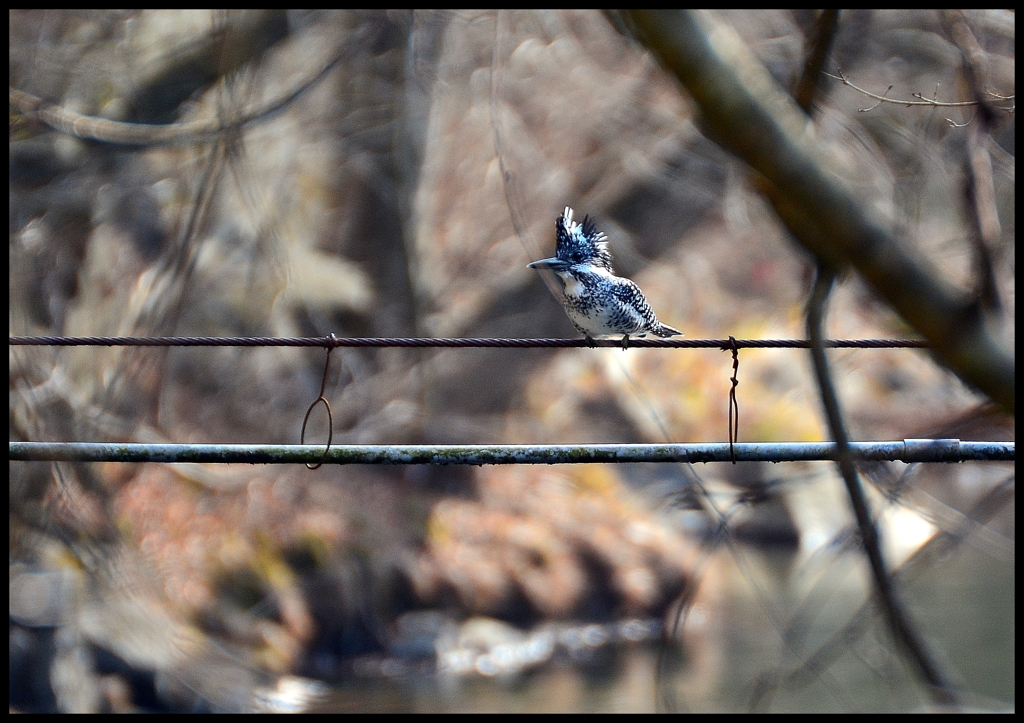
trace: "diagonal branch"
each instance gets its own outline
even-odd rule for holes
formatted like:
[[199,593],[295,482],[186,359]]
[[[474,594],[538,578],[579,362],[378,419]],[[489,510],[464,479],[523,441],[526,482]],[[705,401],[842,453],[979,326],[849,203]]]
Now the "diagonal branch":
[[806,117],[749,52],[734,32],[695,12],[636,11],[631,14],[648,45],[670,71],[681,80],[700,109],[702,130],[764,177],[762,189],[797,240],[833,269],[853,266],[904,319],[932,342],[936,357],[970,385],[982,391],[1012,414],[1015,406],[1015,365],[1012,344],[1003,325],[1003,316],[976,298],[970,297],[937,274],[888,231],[887,222],[874,214],[870,204],[855,195],[833,170],[842,164],[810,134]]

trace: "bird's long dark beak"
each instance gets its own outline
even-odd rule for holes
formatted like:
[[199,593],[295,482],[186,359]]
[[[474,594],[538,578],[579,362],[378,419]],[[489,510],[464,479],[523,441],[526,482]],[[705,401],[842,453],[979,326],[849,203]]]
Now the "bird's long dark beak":
[[528,264],[528,267],[533,268],[557,270],[562,270],[567,268],[571,265],[557,258],[550,258],[546,259],[540,260]]

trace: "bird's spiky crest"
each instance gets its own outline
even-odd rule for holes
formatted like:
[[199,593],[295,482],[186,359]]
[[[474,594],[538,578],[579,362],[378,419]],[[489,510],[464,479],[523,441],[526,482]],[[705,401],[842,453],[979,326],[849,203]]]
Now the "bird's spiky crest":
[[597,231],[594,223],[586,215],[582,224],[573,221],[573,209],[567,205],[562,214],[556,221],[556,257],[560,260],[576,265],[581,264],[590,264],[612,271],[612,260],[605,233]]

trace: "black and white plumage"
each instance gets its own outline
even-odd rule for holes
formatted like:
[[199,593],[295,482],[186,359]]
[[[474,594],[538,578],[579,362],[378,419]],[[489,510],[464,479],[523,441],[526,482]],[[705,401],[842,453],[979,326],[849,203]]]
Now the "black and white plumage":
[[544,268],[552,270],[560,280],[563,293],[562,304],[570,320],[592,346],[594,336],[623,335],[623,349],[628,346],[629,336],[642,337],[649,333],[663,338],[682,334],[678,330],[660,323],[638,286],[630,280],[614,275],[606,235],[598,230],[586,215],[582,224],[573,221],[573,210],[567,206],[556,222],[556,257],[529,263],[530,268]]

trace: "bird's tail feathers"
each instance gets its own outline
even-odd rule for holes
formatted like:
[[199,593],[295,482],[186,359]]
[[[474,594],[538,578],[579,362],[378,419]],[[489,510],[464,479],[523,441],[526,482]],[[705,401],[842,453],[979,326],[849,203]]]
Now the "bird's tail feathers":
[[656,336],[665,338],[678,335],[683,337],[683,333],[674,328],[661,323],[659,328],[651,331]]

